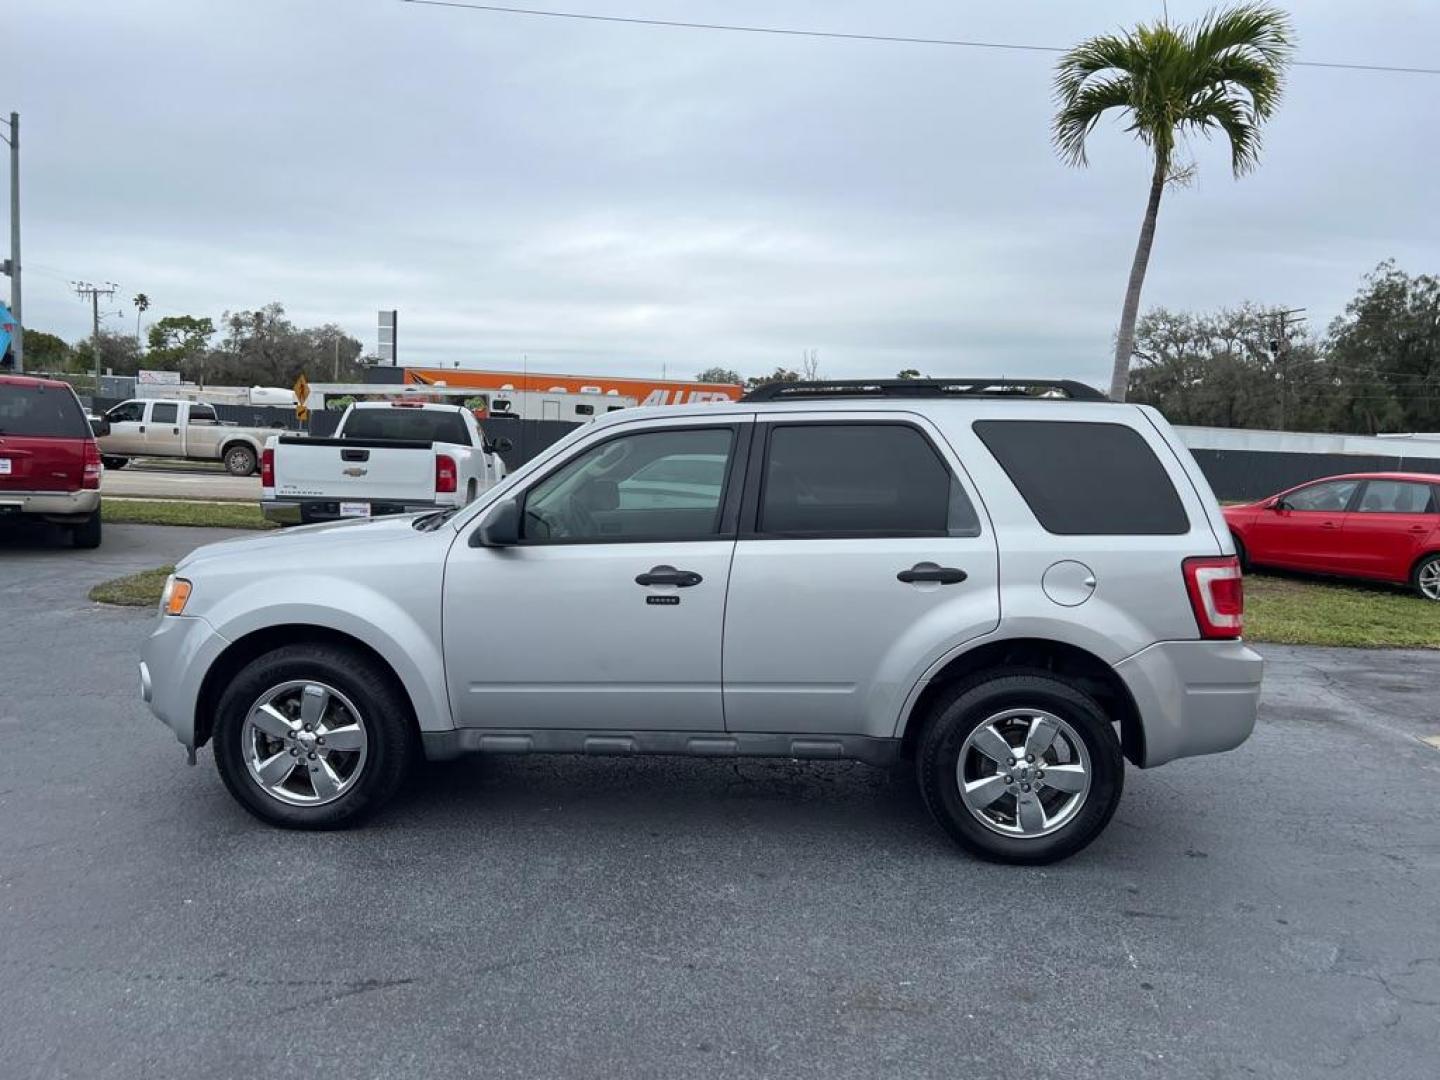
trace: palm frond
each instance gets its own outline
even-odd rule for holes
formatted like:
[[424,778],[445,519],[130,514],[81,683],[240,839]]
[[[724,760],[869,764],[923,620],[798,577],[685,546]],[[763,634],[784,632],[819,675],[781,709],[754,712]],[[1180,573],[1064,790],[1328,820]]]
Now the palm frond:
[[1088,136],[1105,112],[1113,108],[1125,108],[1131,103],[1133,84],[1131,78],[1125,75],[1107,75],[1082,84],[1061,105],[1055,116],[1052,127],[1052,139],[1062,157],[1071,165],[1082,166],[1087,164],[1085,144]]

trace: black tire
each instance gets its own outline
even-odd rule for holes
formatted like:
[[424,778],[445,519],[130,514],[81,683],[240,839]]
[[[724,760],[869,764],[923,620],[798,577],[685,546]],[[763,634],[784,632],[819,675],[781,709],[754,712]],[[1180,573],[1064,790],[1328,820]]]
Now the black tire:
[[[250,662],[231,681],[220,697],[213,734],[216,766],[228,790],[247,811],[268,824],[295,829],[334,829],[354,824],[383,807],[399,789],[419,755],[419,743],[409,703],[391,677],[361,652],[333,644],[283,646]],[[356,781],[332,802],[311,806],[291,805],[271,795],[248,772],[242,738],[247,712],[270,689],[293,680],[313,680],[326,683],[350,699],[358,710],[367,738],[366,758]]]
[[105,469],[121,470],[127,466],[130,458],[122,457],[102,456],[102,463]]
[[253,475],[257,468],[257,458],[255,452],[250,446],[243,444],[233,444],[225,448],[223,455],[223,460],[226,470],[230,475],[243,477]]
[[1232,532],[1232,541],[1234,545],[1239,564],[1242,572],[1247,573],[1252,569],[1245,546],[1240,537]]
[[[1125,764],[1114,726],[1090,696],[1059,678],[1039,670],[1012,668],[977,675],[961,682],[938,703],[921,738],[915,763],[923,800],[938,823],[963,849],[985,860],[1004,863],[1036,865],[1056,862],[1076,853],[1093,841],[1109,822],[1122,796]],[[1005,709],[1042,709],[1064,720],[1083,742],[1091,764],[1090,788],[1075,815],[1055,832],[1031,838],[1005,835],[983,824],[963,803],[957,778],[957,764],[962,747],[972,731]]]
[[1410,581],[1411,586],[1417,596],[1429,602],[1435,602],[1440,599],[1440,595],[1430,595],[1421,584],[1422,576],[1428,572],[1433,573],[1435,568],[1440,562],[1440,553],[1432,553],[1419,560],[1412,571]]
[[97,508],[83,523],[71,527],[72,546],[82,549],[94,549],[100,547],[102,540],[102,522],[100,510]]

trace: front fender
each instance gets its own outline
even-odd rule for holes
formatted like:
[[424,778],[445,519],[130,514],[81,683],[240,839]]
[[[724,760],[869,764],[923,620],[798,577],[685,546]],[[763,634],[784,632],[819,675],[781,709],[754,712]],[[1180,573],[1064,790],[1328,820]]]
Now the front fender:
[[233,642],[254,633],[289,626],[315,626],[347,635],[371,648],[389,664],[406,689],[422,731],[448,730],[454,726],[445,687],[443,657],[440,649],[438,588],[425,602],[400,602],[355,579],[309,573],[302,575],[281,575],[240,585],[204,611],[204,616],[219,634]]

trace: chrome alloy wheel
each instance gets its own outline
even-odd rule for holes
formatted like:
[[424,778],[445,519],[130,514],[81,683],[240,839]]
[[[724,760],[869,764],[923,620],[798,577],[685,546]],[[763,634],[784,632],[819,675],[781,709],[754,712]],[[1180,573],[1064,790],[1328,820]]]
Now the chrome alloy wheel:
[[291,806],[319,806],[333,801],[350,789],[359,779],[367,759],[368,740],[362,718],[352,702],[332,686],[309,680],[287,681],[265,692],[250,709],[241,731],[241,746],[248,774],[270,796]]
[[1427,562],[1420,570],[1417,577],[1417,583],[1420,590],[1427,599],[1440,601],[1440,559]]
[[1010,709],[990,717],[973,730],[961,748],[957,763],[957,780],[963,804],[976,819],[996,833],[1010,837],[1035,838],[1053,833],[1073,820],[1085,803],[1091,784],[1091,761],[1082,739],[1072,726],[1054,714],[1039,709]]

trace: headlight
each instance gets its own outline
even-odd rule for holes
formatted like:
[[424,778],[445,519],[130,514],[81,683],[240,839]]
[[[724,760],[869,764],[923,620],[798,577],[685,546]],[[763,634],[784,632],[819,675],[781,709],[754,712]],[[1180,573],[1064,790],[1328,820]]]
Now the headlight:
[[163,615],[181,615],[184,610],[192,591],[192,583],[185,579],[179,578],[172,574],[167,579],[162,595],[160,606],[160,610]]

